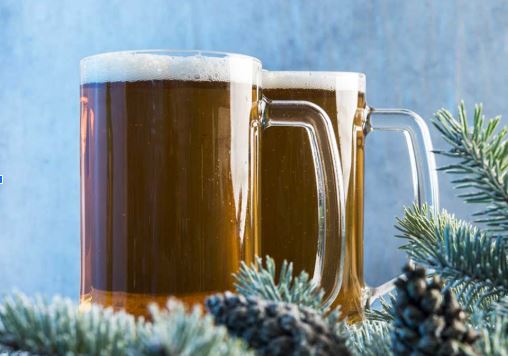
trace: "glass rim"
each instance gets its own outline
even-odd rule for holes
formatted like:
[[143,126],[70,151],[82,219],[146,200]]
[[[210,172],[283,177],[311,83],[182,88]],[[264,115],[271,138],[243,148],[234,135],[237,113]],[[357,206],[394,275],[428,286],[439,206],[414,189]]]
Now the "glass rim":
[[185,57],[198,56],[220,58],[240,58],[249,59],[260,64],[261,66],[261,61],[255,57],[243,54],[231,52],[214,51],[206,50],[191,50],[169,49],[142,49],[140,50],[126,50],[112,51],[102,52],[91,55],[86,56],[80,59],[80,63],[91,60],[98,59],[103,56],[108,56],[116,54],[120,55],[125,54],[146,54],[163,55],[179,57]]
[[361,79],[366,79],[366,74],[362,72],[344,71],[323,71],[317,70],[319,71],[307,70],[275,70],[263,69],[261,73],[280,73],[285,75],[304,76],[309,76],[315,74],[326,76],[349,76],[354,75]]
[[366,89],[366,75],[360,72],[330,71],[278,71],[262,70],[262,84],[264,89],[296,89],[300,88],[332,90],[348,90],[359,91],[365,93]]

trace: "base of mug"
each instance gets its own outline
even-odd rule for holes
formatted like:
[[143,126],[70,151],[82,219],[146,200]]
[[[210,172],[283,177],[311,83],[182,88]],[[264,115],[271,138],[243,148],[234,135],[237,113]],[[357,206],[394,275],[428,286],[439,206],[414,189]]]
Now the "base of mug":
[[212,291],[206,292],[181,295],[166,294],[160,295],[132,293],[113,291],[106,291],[95,289],[89,293],[81,295],[79,309],[82,311],[89,309],[93,303],[105,307],[109,307],[116,311],[124,311],[135,316],[142,316],[146,318],[150,318],[150,314],[148,308],[150,305],[155,304],[161,307],[165,306],[169,298],[174,298],[184,303],[187,307],[191,307],[197,304],[204,305],[205,299],[216,292]]

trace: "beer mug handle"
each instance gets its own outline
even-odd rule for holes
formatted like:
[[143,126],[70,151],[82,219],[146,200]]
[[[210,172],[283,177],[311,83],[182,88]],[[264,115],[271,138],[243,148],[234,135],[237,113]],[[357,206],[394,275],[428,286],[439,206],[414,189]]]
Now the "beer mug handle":
[[[302,101],[281,101],[277,100],[271,101],[262,101],[262,121],[264,130],[273,127],[296,127],[305,129],[309,138],[316,176],[318,204],[318,244],[314,272],[312,281],[319,286],[323,280],[323,274],[334,286],[327,293],[323,303],[326,307],[333,302],[339,293],[342,284],[345,244],[345,196],[341,164],[338,146],[335,137],[332,122],[326,113],[318,106],[310,102]],[[341,251],[330,251],[325,249],[331,238],[335,240],[333,246],[337,246]],[[340,256],[338,262],[336,256]]]
[[[411,167],[414,193],[414,199],[420,207],[423,203],[428,203],[436,212],[439,208],[439,198],[437,173],[432,144],[428,128],[424,120],[417,113],[404,109],[383,109],[367,108],[366,132],[375,131],[394,131],[404,133],[408,147]],[[367,287],[367,305],[371,305],[375,300],[393,289],[395,279],[376,287]]]

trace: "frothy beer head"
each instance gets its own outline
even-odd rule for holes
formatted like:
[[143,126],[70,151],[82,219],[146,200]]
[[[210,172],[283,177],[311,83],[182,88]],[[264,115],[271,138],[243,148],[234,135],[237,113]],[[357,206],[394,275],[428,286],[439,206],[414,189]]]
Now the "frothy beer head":
[[231,54],[224,55],[216,54],[203,54],[199,52],[190,52],[183,56],[176,53],[173,55],[169,52],[154,52],[113,52],[87,57],[81,60],[81,84],[113,82],[128,82],[158,80],[167,80],[213,82],[256,83],[261,66],[260,62],[251,57]]
[[263,71],[263,89],[315,89],[320,90],[365,92],[365,76],[363,73],[345,72],[319,72],[297,71]]

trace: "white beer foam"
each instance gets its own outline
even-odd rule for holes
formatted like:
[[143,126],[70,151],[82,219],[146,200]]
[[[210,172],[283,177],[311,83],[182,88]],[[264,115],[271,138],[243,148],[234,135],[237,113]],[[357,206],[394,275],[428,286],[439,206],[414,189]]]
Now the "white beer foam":
[[313,89],[345,91],[365,91],[365,75],[361,73],[347,72],[291,71],[263,71],[262,81],[264,89]]
[[162,53],[124,52],[114,52],[96,55],[82,59],[80,63],[81,69],[81,84],[127,81],[158,80],[214,81],[247,83],[257,84],[257,75],[262,65],[253,58],[239,55],[227,55],[223,57],[208,56],[197,53],[193,55],[179,56],[174,56]]

